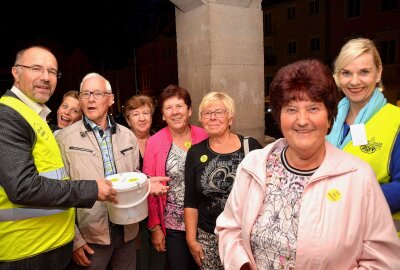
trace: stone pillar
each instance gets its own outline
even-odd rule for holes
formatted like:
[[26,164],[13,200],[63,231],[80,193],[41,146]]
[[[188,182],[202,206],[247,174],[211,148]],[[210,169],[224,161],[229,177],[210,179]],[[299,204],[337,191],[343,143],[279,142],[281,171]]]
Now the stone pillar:
[[263,16],[261,8],[261,0],[170,0],[176,7],[176,20],[178,67],[179,84],[189,90],[192,96],[193,110],[192,122],[198,125],[198,106],[203,96],[209,91],[224,91],[234,99],[236,107],[236,119],[232,127],[233,131],[243,135],[249,135],[254,137],[264,144],[264,71],[263,36]]

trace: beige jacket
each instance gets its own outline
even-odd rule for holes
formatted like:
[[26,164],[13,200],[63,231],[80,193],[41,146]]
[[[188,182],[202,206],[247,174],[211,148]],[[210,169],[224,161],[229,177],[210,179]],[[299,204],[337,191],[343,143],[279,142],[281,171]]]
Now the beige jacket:
[[[102,155],[94,133],[85,127],[83,120],[81,120],[61,130],[56,136],[63,158],[66,170],[72,180],[83,179],[99,179],[105,177],[103,166]],[[74,250],[86,243],[92,243],[105,245],[110,244],[110,233],[108,213],[105,203],[97,201],[91,209],[83,208],[77,208],[77,223],[74,242]],[[113,153],[117,171],[116,173],[137,171],[139,167],[139,150],[136,138],[132,132],[127,128],[117,124],[114,129],[112,136]],[[124,240],[128,241],[136,237],[138,230],[138,224],[124,225]]]

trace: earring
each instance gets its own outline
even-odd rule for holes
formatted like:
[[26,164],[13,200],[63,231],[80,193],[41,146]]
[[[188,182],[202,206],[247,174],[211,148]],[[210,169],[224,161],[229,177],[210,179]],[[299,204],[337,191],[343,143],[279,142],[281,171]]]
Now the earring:
[[376,83],[376,87],[381,93],[383,90],[383,85],[382,80],[380,80]]

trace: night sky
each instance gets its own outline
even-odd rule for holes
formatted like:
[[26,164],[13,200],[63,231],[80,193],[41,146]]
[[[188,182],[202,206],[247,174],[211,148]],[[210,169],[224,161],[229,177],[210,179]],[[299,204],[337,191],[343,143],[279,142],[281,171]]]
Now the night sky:
[[148,29],[156,24],[164,24],[166,10],[174,9],[172,3],[167,0],[78,0],[61,1],[41,0],[37,1],[9,1],[1,3],[0,12],[0,33],[1,37],[0,68],[7,68],[13,65],[16,52],[25,46],[40,43],[64,52],[68,52],[79,48],[94,62],[100,58],[111,68],[117,68],[124,65],[125,60],[132,52],[132,47],[138,46],[152,39]]
[[[57,57],[62,73],[63,71],[63,60],[62,56],[69,55],[79,48],[93,66],[93,71],[98,71],[100,65],[102,70],[116,70],[125,68],[132,63],[134,47],[138,47],[156,38],[170,23],[175,6],[168,0],[71,0],[65,1],[49,0],[27,1],[9,1],[0,3],[0,95],[12,86],[13,79],[11,73],[11,68],[14,63],[16,54],[19,50],[31,45],[40,44],[49,47]],[[52,110],[54,114],[62,98],[63,90],[71,88],[64,86],[63,82],[71,84],[71,81],[64,81],[67,76],[63,75],[57,86],[55,93],[47,104]]]

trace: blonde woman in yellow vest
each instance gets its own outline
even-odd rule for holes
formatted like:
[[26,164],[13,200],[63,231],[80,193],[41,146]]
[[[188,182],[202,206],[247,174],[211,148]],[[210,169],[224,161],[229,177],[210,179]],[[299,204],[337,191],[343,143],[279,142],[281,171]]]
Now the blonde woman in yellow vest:
[[400,118],[400,108],[388,103],[382,92],[383,88],[381,79],[382,73],[382,62],[374,43],[370,39],[358,38],[348,41],[342,48],[334,64],[334,76],[336,83],[345,96],[338,105],[338,113],[331,131],[327,138],[335,146],[359,157],[370,164],[376,175],[391,210],[397,231],[400,232],[400,138],[399,134]]
[[0,98],[0,254],[0,269],[27,269],[31,270],[60,269],[65,269],[69,262],[72,255],[72,242],[74,235],[74,225],[75,215],[72,207],[83,207],[90,208],[98,200],[114,201],[115,190],[111,188],[111,183],[105,179],[78,181],[68,181],[60,152],[54,137],[46,121],[46,117],[51,110],[43,104],[48,101],[55,89],[60,74],[55,56],[46,48],[39,46],[33,46],[18,52],[15,63],[11,70],[14,78],[13,87]]

